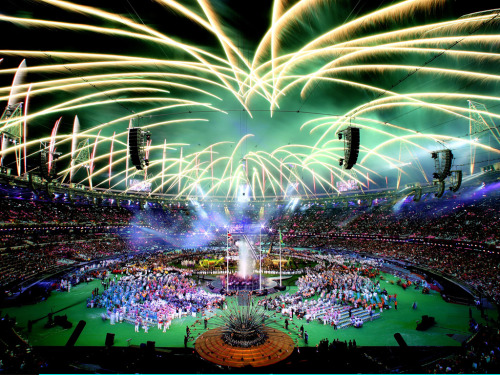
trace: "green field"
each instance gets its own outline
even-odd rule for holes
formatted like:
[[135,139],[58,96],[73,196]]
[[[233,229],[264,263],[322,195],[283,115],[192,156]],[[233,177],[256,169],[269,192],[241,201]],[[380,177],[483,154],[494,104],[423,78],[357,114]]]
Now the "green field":
[[[106,333],[115,333],[115,346],[138,345],[147,341],[156,341],[156,347],[182,347],[187,325],[192,325],[198,320],[199,324],[194,325],[193,334],[196,337],[203,332],[201,322],[203,317],[185,317],[173,321],[170,330],[164,333],[155,327],[150,327],[149,332],[134,332],[134,325],[125,322],[112,325],[107,321],[102,321],[101,314],[105,309],[88,309],[85,302],[95,287],[102,289],[100,281],[96,280],[87,284],[82,284],[72,288],[70,292],[54,292],[47,300],[37,304],[2,309],[3,313],[17,318],[17,331],[34,346],[64,346],[79,321],[85,319],[86,325],[76,344],[78,346],[104,346]],[[340,330],[335,330],[318,322],[308,323],[295,319],[289,328],[297,332],[298,326],[303,325],[309,336],[309,346],[315,346],[322,338],[346,340],[355,339],[358,346],[398,346],[393,334],[399,332],[408,344],[414,346],[460,346],[459,339],[469,335],[468,328],[469,307],[444,302],[438,293],[432,292],[428,295],[421,294],[421,290],[408,289],[404,291],[400,286],[387,282],[396,278],[385,274],[381,284],[391,294],[398,293],[398,310],[384,310],[380,318],[371,322],[366,322],[361,329],[350,327]],[[65,330],[60,327],[44,328],[49,312],[59,315],[67,315],[69,321],[73,323],[73,328]],[[424,332],[416,331],[416,323],[424,314],[435,317],[437,325]],[[479,310],[472,308],[473,316],[478,322],[482,322]],[[28,334],[27,323],[30,319],[36,321],[33,325],[32,332]],[[490,317],[496,318],[497,311],[488,310]],[[296,286],[287,287],[287,292],[295,292]],[[419,305],[417,311],[411,308],[414,301]],[[299,345],[304,346],[304,342],[299,339]],[[194,341],[190,341],[189,346],[193,345]]]

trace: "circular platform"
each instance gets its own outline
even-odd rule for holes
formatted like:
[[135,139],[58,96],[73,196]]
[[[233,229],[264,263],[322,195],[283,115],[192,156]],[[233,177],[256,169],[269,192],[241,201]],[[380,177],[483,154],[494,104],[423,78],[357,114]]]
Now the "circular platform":
[[[230,284],[230,291],[255,291],[259,290],[259,281],[257,277],[253,282],[248,282],[244,283],[243,281],[241,285]],[[269,289],[273,288],[277,286],[277,282],[269,278],[263,277],[262,280],[262,289]],[[224,286],[219,276],[211,281],[212,285],[217,289],[225,289],[225,284]]]
[[249,348],[242,348],[230,346],[223,341],[222,336],[222,328],[219,327],[208,331],[201,335],[195,342],[195,349],[201,357],[209,361],[223,366],[238,367],[250,366],[255,367],[261,367],[271,365],[279,362],[291,355],[294,349],[294,343],[291,337],[287,334],[278,330],[267,327],[265,329],[268,338],[263,344]]

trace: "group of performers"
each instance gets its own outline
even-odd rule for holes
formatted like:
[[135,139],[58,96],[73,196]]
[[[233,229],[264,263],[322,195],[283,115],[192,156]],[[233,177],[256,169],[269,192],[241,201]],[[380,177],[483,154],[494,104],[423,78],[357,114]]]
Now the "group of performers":
[[259,275],[251,275],[244,277],[237,274],[229,274],[229,289],[227,286],[228,281],[227,275],[223,275],[219,276],[221,282],[224,289],[229,291],[234,290],[250,290],[248,291],[259,289]]

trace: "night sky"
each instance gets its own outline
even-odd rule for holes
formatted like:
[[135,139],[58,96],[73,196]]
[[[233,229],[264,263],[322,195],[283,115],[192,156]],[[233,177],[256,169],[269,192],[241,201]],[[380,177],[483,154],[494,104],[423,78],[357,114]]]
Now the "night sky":
[[[354,178],[366,187],[369,172],[370,188],[386,188],[386,176],[390,187],[403,187],[406,183],[431,181],[434,165],[430,152],[449,148],[455,154],[454,168],[471,173],[471,154],[475,152],[474,171],[499,160],[498,131],[484,130],[469,136],[469,100],[483,104],[490,115],[479,113],[491,127],[499,123],[499,47],[500,15],[494,12],[462,18],[453,24],[449,23],[465,15],[490,9],[484,1],[283,1],[274,7],[287,12],[276,24],[275,53],[277,70],[272,74],[271,43],[259,50],[260,43],[272,26],[274,4],[269,1],[173,1],[221,31],[253,68],[254,76],[267,79],[265,89],[247,76],[252,70],[212,33],[165,2],[148,0],[80,1],[75,2],[3,0],[0,25],[4,38],[0,52],[2,99],[6,104],[15,69],[25,57],[28,68],[55,65],[59,68],[27,71],[22,92],[33,82],[35,90],[49,87],[50,81],[74,78],[75,87],[52,85],[52,89],[33,93],[29,100],[29,114],[38,114],[28,119],[28,165],[35,166],[38,138],[48,138],[57,119],[61,118],[57,148],[63,154],[57,166],[61,178],[69,166],[74,116],[79,118],[82,133],[78,140],[88,139],[92,146],[101,128],[96,154],[94,186],[109,187],[107,166],[113,132],[120,133],[114,144],[112,187],[124,190],[124,163],[126,132],[131,117],[135,126],[145,127],[152,132],[151,168],[147,172],[154,189],[186,195],[200,188],[212,195],[233,196],[240,185],[250,184],[254,196],[279,194],[281,187],[300,178],[301,192],[336,193],[328,183]],[[344,146],[335,133],[349,126],[361,126],[361,150],[355,172],[341,170],[338,164]],[[81,4],[135,22],[136,28],[97,15],[65,8],[62,4]],[[303,54],[299,51],[323,34],[335,29],[346,31],[314,46],[322,52]],[[154,33],[225,60],[187,51],[161,42]],[[40,111],[87,95],[91,97],[71,103],[79,108],[58,109],[42,115]],[[165,139],[167,144],[164,179],[170,181],[161,188],[162,148]],[[72,181],[89,184],[82,167]],[[81,67],[74,62],[120,62]],[[190,101],[168,109],[154,110],[180,101]],[[88,31],[75,24],[108,29]],[[72,53],[102,54],[115,56],[77,56]],[[312,73],[321,78],[305,84]],[[242,160],[248,160],[248,171],[242,170]],[[180,148],[184,157],[179,175]],[[221,160],[214,164],[212,180],[211,158]],[[475,151],[470,147],[470,139],[475,139]],[[4,161],[13,165],[11,154]],[[235,77],[246,84],[238,87]],[[153,61],[131,61],[134,57]],[[321,74],[325,66],[332,70]],[[170,121],[178,123],[153,125]],[[395,11],[388,8],[399,4]],[[209,69],[216,66],[217,74]]]

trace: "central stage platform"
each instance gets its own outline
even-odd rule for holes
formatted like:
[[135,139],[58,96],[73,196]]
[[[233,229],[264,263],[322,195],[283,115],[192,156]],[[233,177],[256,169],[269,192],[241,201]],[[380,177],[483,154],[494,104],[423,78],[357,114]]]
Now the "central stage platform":
[[[241,291],[259,291],[259,280],[257,275],[254,280],[240,283],[232,282],[230,285],[230,293]],[[216,277],[208,277],[204,279],[209,281],[208,287],[212,292],[219,293],[225,290],[225,283],[223,283],[224,275]],[[262,279],[262,294],[265,295],[277,292],[278,287],[278,283],[274,280],[270,278],[264,277]]]
[[195,349],[200,356],[209,361],[223,366],[238,367],[252,366],[253,367],[260,367],[275,364],[285,359],[292,354],[295,345],[291,337],[287,334],[281,331],[267,327],[265,329],[268,338],[263,344],[249,348],[234,347],[224,342],[222,338],[222,328],[218,327],[210,330],[201,335],[195,342]]

